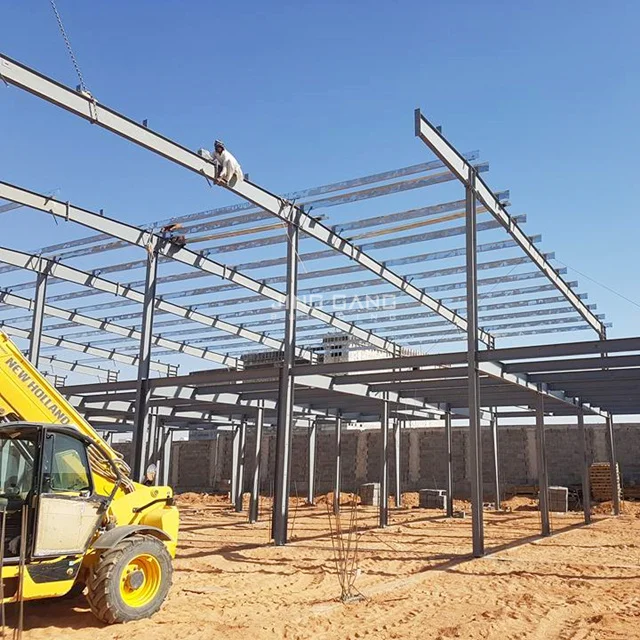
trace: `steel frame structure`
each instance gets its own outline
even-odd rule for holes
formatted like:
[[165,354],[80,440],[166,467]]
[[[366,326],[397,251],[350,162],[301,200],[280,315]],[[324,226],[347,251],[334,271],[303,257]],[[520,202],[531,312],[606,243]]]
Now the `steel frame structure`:
[[[615,356],[611,353],[640,351],[640,339],[606,340],[606,323],[572,286],[536,246],[539,237],[527,237],[518,225],[525,217],[509,215],[502,203],[506,192],[494,194],[479,175],[489,165],[475,162],[477,153],[462,155],[416,110],[416,135],[434,151],[439,160],[279,197],[245,179],[223,186],[249,203],[216,210],[231,217],[221,219],[200,213],[182,217],[198,233],[227,228],[232,230],[197,237],[196,242],[208,242],[286,229],[287,256],[230,267],[211,258],[207,249],[199,252],[181,247],[150,229],[141,229],[57,199],[0,181],[0,197],[10,201],[0,212],[22,206],[89,227],[99,235],[46,248],[51,258],[0,247],[1,273],[21,268],[37,274],[34,299],[19,296],[9,289],[0,292],[0,302],[32,311],[30,331],[0,321],[6,332],[29,340],[31,361],[64,362],[70,370],[96,372],[88,360],[71,364],[41,355],[41,344],[52,344],[139,368],[136,380],[93,385],[72,385],[63,389],[94,423],[133,430],[133,471],[139,479],[149,458],[160,456],[162,474],[167,480],[170,431],[188,425],[230,426],[237,433],[232,496],[237,509],[242,510],[246,430],[252,420],[257,433],[249,519],[257,521],[262,430],[274,424],[277,431],[276,481],[272,528],[275,544],[287,543],[288,501],[293,428],[309,429],[309,503],[314,501],[317,418],[333,417],[336,423],[335,513],[339,511],[341,433],[344,421],[377,422],[382,430],[380,527],[389,523],[389,430],[393,423],[396,505],[401,495],[399,468],[401,423],[408,419],[444,418],[448,454],[447,513],[452,515],[451,419],[463,417],[469,421],[474,556],[484,555],[481,428],[487,422],[492,428],[496,509],[500,504],[497,431],[501,409],[523,405],[536,415],[543,536],[549,533],[544,430],[544,413],[576,416],[583,460],[583,489],[589,488],[584,443],[584,413],[606,419],[612,474],[616,463],[611,414],[634,411],[638,404],[614,394],[610,380],[623,380],[632,388],[640,382],[640,354]],[[0,74],[5,81],[69,111],[204,177],[209,183],[215,181],[215,168],[199,155],[98,103],[92,96],[71,89],[0,54]],[[466,199],[385,215],[343,225],[353,230],[383,226],[356,236],[370,241],[359,246],[340,229],[328,227],[295,199],[323,207],[414,189],[451,180],[452,176],[464,184]],[[265,307],[209,317],[191,306],[180,306],[155,293],[158,283],[180,281],[210,273],[226,283],[172,294],[178,298],[245,288],[256,296],[207,303],[200,308],[270,300],[285,308],[284,339],[280,340],[229,321],[230,317],[264,316]],[[301,300],[300,295],[385,285],[410,299],[395,326],[385,328],[379,316],[375,331],[362,327],[369,321],[345,320]],[[214,330],[283,352],[280,370],[249,370],[230,350],[242,347],[219,335],[177,341],[152,332],[154,325],[175,326],[175,321],[155,322],[160,312],[203,326],[190,332]],[[308,333],[316,340],[322,327],[336,329],[392,357],[351,362],[319,364],[317,350],[295,344],[297,334]],[[106,319],[85,313],[115,306],[101,303],[72,311],[46,303],[48,286],[62,280],[123,299],[116,304],[140,304],[142,312]],[[146,259],[109,267],[110,272],[146,266],[145,282],[121,284],[59,262],[65,259],[126,246],[146,250]],[[555,332],[583,328],[560,315],[574,311],[600,336],[598,342],[496,350],[495,337],[540,331]],[[562,295],[550,299],[552,304],[567,301],[571,307],[541,308],[532,321],[528,309],[483,317],[483,321],[508,322],[480,327],[479,311],[546,305],[548,298],[481,305],[478,300],[508,294],[478,289],[540,277],[550,282],[512,290],[516,296],[556,290]],[[76,324],[138,342],[105,348],[43,333],[45,315],[66,321],[50,329],[60,330]],[[382,248],[459,236],[465,235],[465,247],[380,261],[371,254]],[[214,362],[228,369],[177,376],[173,366],[151,359],[154,345]],[[536,272],[479,279],[478,270],[517,267],[522,257],[478,263],[478,253],[518,247],[535,266]],[[407,355],[407,345],[454,340],[467,337],[466,352]],[[450,258],[464,255],[465,265],[402,275],[389,267]],[[299,289],[299,280],[341,276],[364,268],[373,278]],[[320,260],[335,253],[351,265],[298,274],[299,259]],[[220,253],[284,242],[281,233],[227,244]],[[463,272],[466,280],[421,288],[411,283],[413,278],[449,277]],[[436,170],[444,165],[449,171],[336,195],[329,194]],[[246,274],[251,269],[273,267],[285,263],[287,274],[259,280]],[[478,233],[499,228],[506,230],[511,239],[478,244]],[[191,272],[158,277],[159,261],[184,264]],[[300,254],[299,242],[308,237],[329,248]],[[414,233],[429,224],[450,224],[463,218],[464,226]],[[380,331],[412,332],[411,339],[383,337]],[[276,216],[277,224],[238,228],[270,217]],[[437,299],[435,293],[464,289],[464,295]],[[59,300],[83,297],[74,293],[55,296]],[[407,319],[436,318],[412,326]],[[140,328],[118,324],[121,320],[139,322]],[[568,359],[568,355],[595,355],[599,357]],[[449,328],[416,332],[424,326]],[[286,283],[286,294],[271,285]],[[619,513],[619,496],[614,496],[614,511]],[[478,222],[486,212],[495,220]],[[322,324],[304,326],[312,317]],[[167,377],[151,378],[151,370]],[[211,347],[218,340],[223,353]],[[264,317],[251,324],[263,327]]]

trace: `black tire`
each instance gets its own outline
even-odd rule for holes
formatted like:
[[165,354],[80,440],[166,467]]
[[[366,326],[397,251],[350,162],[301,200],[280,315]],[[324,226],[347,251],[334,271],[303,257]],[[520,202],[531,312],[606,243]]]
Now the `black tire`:
[[[155,537],[144,535],[136,535],[124,539],[112,548],[104,551],[100,556],[87,582],[87,599],[94,614],[99,620],[109,624],[138,620],[149,617],[155,613],[163,604],[172,582],[172,560],[164,544]],[[159,570],[158,586],[147,600],[134,606],[123,598],[122,582],[131,563],[141,556],[152,557]]]

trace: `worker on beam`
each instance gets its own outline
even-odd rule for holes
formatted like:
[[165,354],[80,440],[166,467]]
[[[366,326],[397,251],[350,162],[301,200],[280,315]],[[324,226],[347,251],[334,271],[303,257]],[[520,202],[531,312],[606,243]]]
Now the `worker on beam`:
[[226,149],[224,143],[219,140],[215,140],[214,145],[214,152],[212,155],[212,162],[217,165],[217,175],[216,182],[224,184],[229,184],[234,176],[239,180],[243,180],[244,176],[240,165],[236,158]]

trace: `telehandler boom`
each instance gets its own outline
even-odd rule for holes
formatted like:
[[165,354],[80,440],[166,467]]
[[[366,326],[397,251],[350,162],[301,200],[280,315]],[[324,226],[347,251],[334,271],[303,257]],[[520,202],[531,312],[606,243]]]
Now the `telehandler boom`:
[[179,517],[171,487],[148,486],[131,481],[128,467],[118,453],[112,449],[31,363],[5,334],[0,331],[0,511],[4,520],[5,537],[0,540],[0,560],[2,564],[2,602],[55,597],[83,591],[95,616],[107,623],[123,622],[148,617],[160,608],[170,587],[179,525]]

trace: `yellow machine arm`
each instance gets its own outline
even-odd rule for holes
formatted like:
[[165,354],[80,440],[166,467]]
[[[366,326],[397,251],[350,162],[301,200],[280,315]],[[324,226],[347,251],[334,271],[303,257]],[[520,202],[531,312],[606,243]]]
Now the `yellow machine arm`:
[[129,469],[118,452],[109,447],[91,426],[64,398],[28,360],[6,334],[0,331],[0,418],[37,423],[56,424],[74,427],[81,433],[93,441],[102,456],[92,456],[95,469],[101,475],[111,476],[113,472],[104,462],[105,458],[115,464],[123,477],[124,483],[128,484]]

